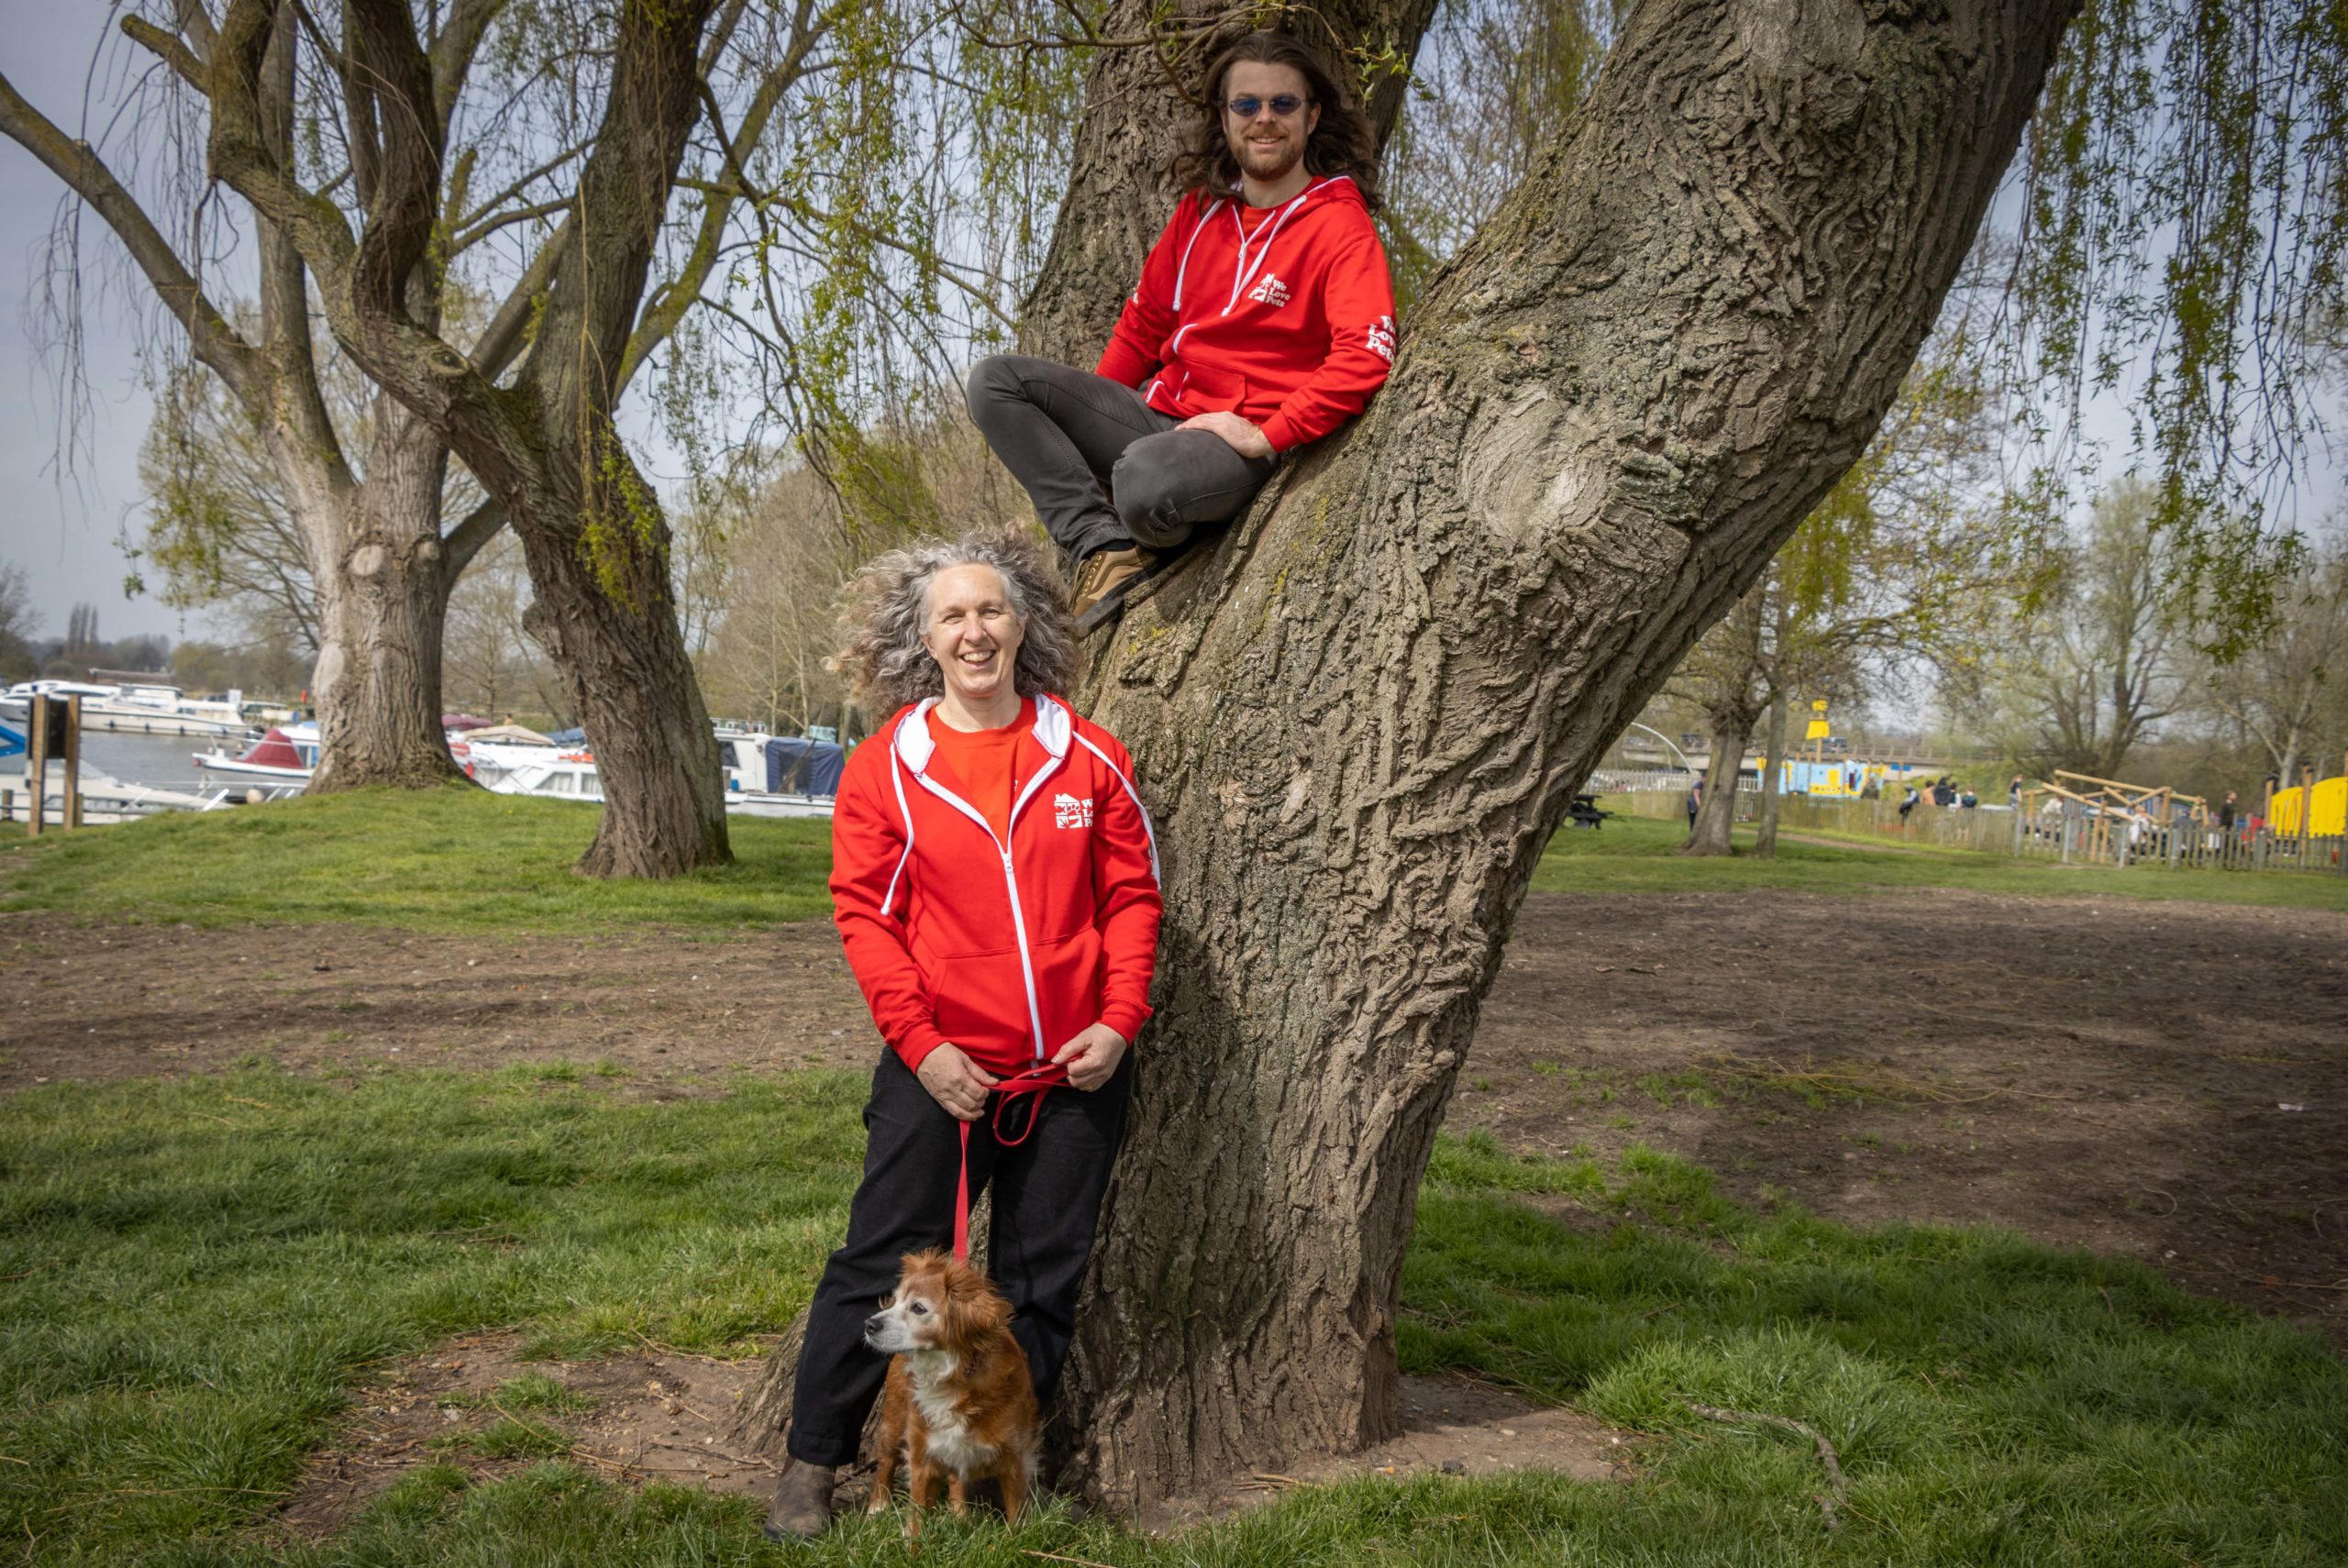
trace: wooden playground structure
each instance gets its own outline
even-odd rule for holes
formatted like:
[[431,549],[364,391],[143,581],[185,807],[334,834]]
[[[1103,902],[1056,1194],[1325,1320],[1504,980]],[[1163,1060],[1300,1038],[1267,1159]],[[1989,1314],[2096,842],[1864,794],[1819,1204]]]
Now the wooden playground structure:
[[2313,765],[2302,765],[2298,786],[2279,790],[2270,779],[2256,805],[2240,805],[2229,823],[2202,797],[2179,792],[2170,787],[2137,784],[2056,769],[2050,779],[2022,790],[2014,822],[2014,854],[2121,866],[2149,862],[2176,867],[2259,869],[2280,868],[2348,870],[2348,823],[2342,823],[2342,791],[2348,791],[2348,767],[2341,778],[2317,781]]

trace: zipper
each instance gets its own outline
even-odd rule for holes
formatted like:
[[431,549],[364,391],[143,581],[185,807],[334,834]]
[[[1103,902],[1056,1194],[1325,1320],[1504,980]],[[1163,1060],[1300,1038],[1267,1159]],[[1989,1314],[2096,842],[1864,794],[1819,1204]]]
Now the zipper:
[[[1005,838],[999,838],[981,812],[929,778],[925,771],[917,771],[914,778],[926,789],[975,822],[998,850],[1006,883],[1031,1021],[1034,1060],[1040,1065],[1045,1059],[1038,996],[1012,855]],[[1060,766],[1061,758],[1047,756],[1047,760],[1014,802],[1007,821],[1007,830],[1014,832],[1018,815],[1044,781]]]

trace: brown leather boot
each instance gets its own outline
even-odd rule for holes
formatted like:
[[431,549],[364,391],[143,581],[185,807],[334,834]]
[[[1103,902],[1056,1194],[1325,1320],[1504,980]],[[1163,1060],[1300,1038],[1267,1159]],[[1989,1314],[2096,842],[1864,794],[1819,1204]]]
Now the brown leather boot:
[[1086,611],[1142,576],[1156,560],[1153,553],[1138,547],[1099,551],[1086,558],[1078,569],[1070,607],[1071,615],[1081,616]]
[[834,1468],[788,1459],[775,1488],[762,1532],[769,1540],[814,1540],[833,1523]]

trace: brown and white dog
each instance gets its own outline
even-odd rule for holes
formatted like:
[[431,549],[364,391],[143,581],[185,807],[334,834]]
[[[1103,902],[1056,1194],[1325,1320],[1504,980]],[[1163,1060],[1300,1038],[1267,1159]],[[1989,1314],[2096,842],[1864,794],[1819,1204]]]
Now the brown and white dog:
[[949,1503],[958,1515],[965,1511],[967,1485],[991,1476],[999,1483],[1006,1516],[1016,1519],[1027,1498],[1036,1462],[1039,1415],[1026,1356],[1009,1329],[1011,1306],[983,1274],[944,1251],[906,1253],[897,1288],[864,1326],[867,1345],[892,1355],[886,1380],[870,1511],[879,1513],[889,1506],[891,1484],[901,1451],[909,1468],[910,1517],[905,1534],[918,1535],[921,1511],[930,1506],[940,1472],[948,1475]]

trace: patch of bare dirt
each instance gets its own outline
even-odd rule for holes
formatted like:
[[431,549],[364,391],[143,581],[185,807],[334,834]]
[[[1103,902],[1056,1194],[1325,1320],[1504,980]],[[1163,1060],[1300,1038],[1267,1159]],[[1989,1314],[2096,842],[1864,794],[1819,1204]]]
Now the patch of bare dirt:
[[320,1075],[408,1065],[474,1069],[522,1063],[605,1061],[668,1086],[737,1068],[774,1069],[820,1065],[869,1067],[879,1042],[828,921],[802,922],[748,938],[709,941],[626,929],[593,938],[423,935],[339,924],[216,929],[91,922],[41,914],[0,915],[0,1094],[35,1083],[216,1071],[259,1059]]
[[1200,1495],[1147,1513],[1135,1521],[1138,1527],[1164,1531],[1246,1510],[1299,1485],[1330,1483],[1365,1474],[1401,1477],[1423,1472],[1478,1476],[1533,1470],[1588,1481],[1626,1480],[1635,1474],[1638,1434],[1613,1429],[1571,1409],[1536,1407],[1502,1389],[1467,1378],[1403,1376],[1400,1397],[1401,1435],[1358,1454],[1237,1474]]
[[[283,1527],[303,1539],[323,1540],[338,1532],[401,1476],[428,1463],[455,1463],[477,1479],[490,1479],[549,1457],[562,1457],[631,1485],[658,1480],[762,1496],[770,1487],[775,1466],[729,1445],[725,1434],[734,1406],[760,1368],[758,1360],[724,1361],[655,1348],[597,1361],[569,1363],[523,1361],[517,1334],[492,1332],[444,1344],[430,1353],[385,1364],[370,1385],[354,1391],[349,1419],[332,1443],[312,1457],[278,1518]],[[541,1379],[560,1388],[559,1397],[548,1398]]]
[[1789,893],[1528,898],[1449,1114],[1454,1130],[1482,1128],[1517,1150],[1611,1156],[1635,1142],[1700,1161],[1748,1201],[1773,1187],[1820,1213],[1863,1224],[1898,1220],[1996,1223],[2046,1242],[2142,1256],[2189,1286],[2312,1323],[2348,1347],[2348,912],[1933,891],[1901,901]]

